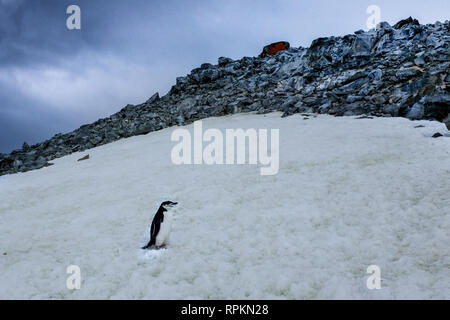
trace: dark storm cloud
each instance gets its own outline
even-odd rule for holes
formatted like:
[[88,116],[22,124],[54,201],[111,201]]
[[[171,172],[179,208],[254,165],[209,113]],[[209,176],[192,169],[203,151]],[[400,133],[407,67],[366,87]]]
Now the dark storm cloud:
[[4,0],[0,5],[0,65],[16,65],[59,62],[78,53],[87,47],[96,46],[96,51],[108,46],[105,35],[109,33],[109,24],[102,23],[102,4],[106,5],[107,1],[78,1],[79,5],[87,11],[83,13],[83,23],[87,28],[91,28],[90,32],[80,31],[69,32],[66,27],[65,21],[67,17],[66,8],[74,1],[56,0]]
[[67,115],[46,112],[45,105],[40,105],[35,101],[24,96],[12,88],[2,86],[0,89],[0,97],[2,97],[0,112],[0,144],[4,150],[11,150],[21,146],[24,140],[31,144],[39,142],[40,138],[36,136],[36,132],[40,132],[43,136],[50,136],[62,130],[68,130],[74,125],[67,122]]
[[[19,147],[25,140],[31,143],[48,138],[57,133],[67,131],[115,112],[128,103],[141,103],[156,91],[165,94],[177,77],[187,74],[190,70],[205,62],[215,63],[220,55],[235,58],[258,55],[263,45],[273,41],[287,40],[294,46],[308,46],[312,40],[320,36],[345,34],[364,28],[367,17],[366,9],[373,0],[311,1],[293,0],[0,0],[0,153]],[[450,8],[449,0],[432,0],[425,3],[420,0],[379,0],[376,4],[381,7],[382,19],[392,23],[411,15],[418,18],[424,24],[446,19]],[[81,30],[67,30],[66,25],[66,8],[73,3],[81,7]]]

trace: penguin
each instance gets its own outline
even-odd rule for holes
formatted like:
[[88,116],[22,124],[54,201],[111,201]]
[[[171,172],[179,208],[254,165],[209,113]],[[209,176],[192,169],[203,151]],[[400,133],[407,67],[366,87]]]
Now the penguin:
[[146,246],[142,247],[142,249],[148,249],[152,246],[155,245],[158,250],[164,247],[167,240],[169,236],[171,229],[172,217],[172,213],[171,208],[178,204],[177,202],[165,201],[160,206],[153,219],[150,230],[150,240]]

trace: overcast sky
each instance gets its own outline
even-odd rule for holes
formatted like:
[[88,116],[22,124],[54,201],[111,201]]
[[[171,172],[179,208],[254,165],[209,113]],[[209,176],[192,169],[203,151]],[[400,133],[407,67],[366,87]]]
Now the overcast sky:
[[[201,0],[0,0],[0,152],[6,153],[20,147],[25,140],[30,144],[47,139],[60,132],[68,132],[82,125],[117,112],[128,103],[135,104],[143,102],[157,91],[163,96],[174,83],[177,76],[184,76],[192,69],[206,62],[215,64],[219,55],[234,58],[258,55],[265,44],[286,39],[293,46],[308,46],[316,37],[348,34],[360,29],[366,29],[367,7],[372,4],[380,6],[382,20],[393,24],[404,17],[413,16],[423,23],[449,20],[450,0],[390,0],[386,1],[364,0],[291,0]],[[66,9],[71,3],[81,7],[81,30],[68,30],[66,26]]]

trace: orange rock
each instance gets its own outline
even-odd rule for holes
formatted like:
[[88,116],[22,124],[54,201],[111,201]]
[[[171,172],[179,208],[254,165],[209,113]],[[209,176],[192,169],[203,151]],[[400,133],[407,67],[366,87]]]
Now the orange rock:
[[276,54],[281,51],[287,50],[291,47],[290,46],[289,42],[283,41],[279,41],[281,42],[276,42],[271,44],[264,47],[262,53],[258,56],[262,58],[267,56],[271,56]]

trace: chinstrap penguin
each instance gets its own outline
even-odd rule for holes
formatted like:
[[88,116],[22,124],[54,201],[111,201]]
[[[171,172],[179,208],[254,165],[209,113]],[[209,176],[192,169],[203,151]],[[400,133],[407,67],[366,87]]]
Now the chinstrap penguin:
[[169,236],[171,230],[172,218],[172,213],[171,208],[178,204],[177,202],[165,201],[160,206],[158,210],[153,219],[150,230],[150,240],[146,246],[142,247],[142,249],[148,249],[154,245],[156,246],[156,249],[160,249],[164,247]]

